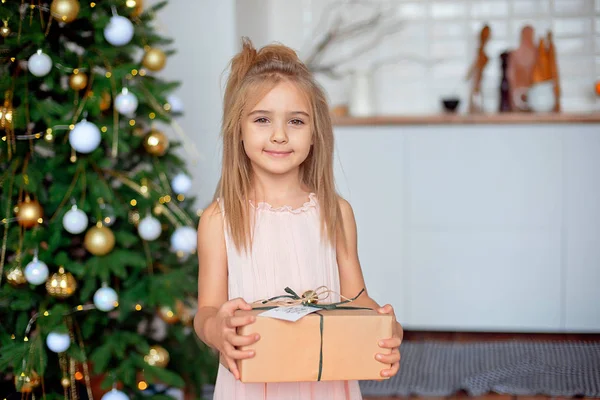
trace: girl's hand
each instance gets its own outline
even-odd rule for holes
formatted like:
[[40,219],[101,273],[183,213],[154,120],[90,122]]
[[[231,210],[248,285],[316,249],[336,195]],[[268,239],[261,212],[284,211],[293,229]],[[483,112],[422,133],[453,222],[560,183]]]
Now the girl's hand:
[[403,335],[402,327],[397,323],[393,307],[388,304],[376,310],[379,314],[389,314],[393,315],[394,324],[392,338],[381,340],[379,343],[379,347],[392,350],[391,354],[376,354],[375,358],[379,361],[385,364],[391,364],[391,368],[382,370],[380,375],[383,377],[390,377],[395,376],[399,369],[400,355],[399,348],[401,344]]
[[250,310],[253,308],[248,303],[241,298],[237,298],[226,302],[222,305],[215,316],[210,321],[208,336],[212,345],[221,353],[229,369],[238,380],[241,378],[237,366],[236,360],[246,359],[254,357],[254,351],[251,350],[245,351],[238,350],[237,347],[250,345],[257,342],[260,338],[258,334],[254,334],[245,336],[238,335],[236,329],[239,327],[251,324],[256,320],[255,316],[234,316],[236,310]]

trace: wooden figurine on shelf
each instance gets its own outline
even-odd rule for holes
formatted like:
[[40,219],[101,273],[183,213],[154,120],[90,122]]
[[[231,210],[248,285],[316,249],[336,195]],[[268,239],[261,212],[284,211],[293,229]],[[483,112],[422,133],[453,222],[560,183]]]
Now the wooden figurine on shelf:
[[508,63],[507,72],[507,77],[509,82],[511,106],[512,110],[520,110],[515,105],[515,101],[513,97],[513,93],[518,92],[525,92],[531,86],[533,77],[533,71],[536,64],[537,54],[537,50],[534,41],[534,28],[528,25],[521,30],[520,46],[517,49],[511,52]]
[[482,111],[481,90],[481,82],[484,69],[490,59],[485,52],[485,45],[489,40],[491,33],[490,27],[486,24],[480,32],[480,38],[477,56],[468,73],[466,79],[472,81],[471,90],[469,98],[469,113],[476,113]]
[[548,47],[548,54],[551,79],[553,80],[554,85],[554,89],[555,103],[554,112],[561,112],[561,105],[560,100],[561,92],[556,54],[553,38],[552,32],[548,31],[547,35]]

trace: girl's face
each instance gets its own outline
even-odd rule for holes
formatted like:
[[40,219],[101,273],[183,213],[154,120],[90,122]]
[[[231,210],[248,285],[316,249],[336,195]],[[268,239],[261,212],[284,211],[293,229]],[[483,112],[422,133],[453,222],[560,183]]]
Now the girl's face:
[[242,118],[242,138],[245,151],[251,162],[254,173],[259,174],[278,175],[297,174],[299,167],[308,156],[312,143],[311,121],[312,117],[306,96],[292,83],[288,81],[283,81],[278,84],[260,100],[251,111]]

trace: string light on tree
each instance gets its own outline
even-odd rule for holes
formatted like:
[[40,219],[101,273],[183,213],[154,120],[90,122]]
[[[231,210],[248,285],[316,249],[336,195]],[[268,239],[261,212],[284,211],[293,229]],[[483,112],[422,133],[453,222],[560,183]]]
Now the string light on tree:
[[93,151],[98,147],[101,141],[101,134],[99,128],[94,124],[84,119],[76,124],[69,134],[69,143],[77,152],[85,154],[91,153]]
[[69,233],[76,234],[82,233],[87,228],[88,224],[88,218],[86,214],[82,210],[78,209],[76,205],[73,205],[71,209],[65,213],[62,222],[64,227]]
[[23,393],[31,393],[35,388],[39,386],[41,380],[38,374],[33,370],[29,370],[29,371],[16,374],[14,379],[15,381],[15,386],[18,392]]
[[80,3],[76,0],[53,0],[51,4],[51,15],[57,20],[61,22],[68,23],[74,21],[77,17],[80,10]]
[[68,333],[62,333],[55,331],[49,333],[46,339],[46,344],[48,348],[52,351],[56,353],[61,353],[66,351],[69,347],[71,342],[70,337]]
[[51,58],[40,49],[28,59],[28,63],[27,65],[29,70],[33,75],[38,77],[42,77],[48,74],[52,68],[53,64]]
[[174,324],[178,322],[179,318],[175,311],[169,306],[164,306],[158,307],[158,314],[161,319],[165,322],[169,324]]

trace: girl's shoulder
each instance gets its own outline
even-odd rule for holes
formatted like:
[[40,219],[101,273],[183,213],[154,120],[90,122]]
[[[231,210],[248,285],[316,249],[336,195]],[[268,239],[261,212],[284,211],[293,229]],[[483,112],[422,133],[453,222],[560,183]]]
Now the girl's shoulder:
[[204,231],[213,231],[216,229],[222,230],[224,218],[223,215],[221,203],[218,198],[208,205],[203,211],[200,217],[199,225],[198,230],[200,235]]

